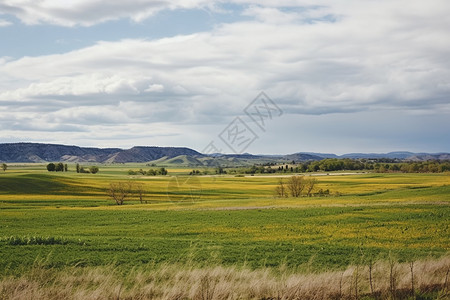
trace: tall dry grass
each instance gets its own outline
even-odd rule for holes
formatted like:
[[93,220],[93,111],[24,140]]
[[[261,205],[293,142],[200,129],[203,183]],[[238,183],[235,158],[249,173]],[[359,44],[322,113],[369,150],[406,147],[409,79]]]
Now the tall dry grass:
[[423,260],[412,263],[378,262],[364,266],[351,266],[343,271],[304,274],[296,273],[285,267],[274,269],[268,268],[252,270],[245,267],[231,267],[219,266],[199,268],[191,265],[165,265],[142,267],[126,270],[121,267],[70,267],[60,270],[36,266],[19,277],[8,276],[0,279],[0,299],[152,299],[196,299],[200,300],[219,299],[414,299],[415,295],[431,293],[435,299],[449,299],[449,282],[450,256],[434,260]]

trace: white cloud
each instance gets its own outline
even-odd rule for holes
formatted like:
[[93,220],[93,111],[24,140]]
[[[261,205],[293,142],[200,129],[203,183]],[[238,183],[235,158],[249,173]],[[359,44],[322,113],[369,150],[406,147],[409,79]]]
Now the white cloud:
[[[275,24],[263,22],[249,22],[224,25],[211,32],[152,41],[144,40],[125,40],[117,42],[100,42],[94,46],[65,54],[25,58],[10,62],[4,62],[0,69],[2,73],[23,81],[21,88],[3,91],[0,99],[24,99],[36,97],[55,96],[111,95],[115,96],[140,95],[157,91],[171,97],[178,96],[179,92],[191,99],[224,95],[247,97],[248,93],[259,89],[268,90],[277,97],[292,101],[307,113],[308,108],[342,106],[366,108],[389,99],[392,107],[416,106],[415,100],[439,101],[440,96],[448,94],[449,65],[445,49],[450,48],[449,34],[442,28],[442,24],[435,23],[432,15],[416,19],[406,18],[401,22],[395,14],[388,21],[378,22],[380,15],[371,13],[373,20],[362,20],[360,15],[349,13],[343,21],[334,23],[302,24]],[[440,41],[437,47],[428,47],[430,23],[434,23],[433,38]],[[363,27],[370,23],[372,27]]]
[[[432,3],[417,1],[352,1],[340,2],[324,1],[285,1],[271,2],[241,1],[249,5],[243,12],[250,20],[218,25],[213,30],[185,36],[170,37],[156,40],[132,39],[110,42],[99,42],[92,46],[63,54],[0,60],[0,107],[6,108],[13,114],[38,113],[41,109],[46,111],[46,117],[35,117],[42,124],[64,124],[95,127],[106,124],[118,132],[127,132],[158,123],[179,132],[188,124],[223,122],[236,115],[263,89],[289,114],[309,114],[313,115],[384,110],[412,111],[430,114],[449,110],[450,80],[450,34],[447,30],[450,26],[450,3],[437,0]],[[26,3],[17,15],[26,23],[48,22],[67,26],[93,24],[99,21],[127,16],[139,21],[139,14],[150,1],[139,1],[138,6],[127,3],[126,8],[114,0],[110,8],[102,10],[98,18],[94,14],[81,17],[84,8],[100,5],[100,1],[73,1],[66,5],[70,13],[61,8],[57,1],[41,1],[34,4]],[[201,1],[186,1],[168,8],[203,6]],[[166,6],[160,2],[151,2],[152,13]],[[7,1],[11,12],[17,1]],[[169,127],[180,122],[182,127]],[[114,14],[115,9],[124,14]]]
[[157,0],[131,0],[127,1],[117,0],[101,1],[103,0],[73,0],[69,1],[51,0],[44,0],[40,1],[30,0],[3,0],[0,6],[0,13],[9,14],[14,15],[26,24],[33,25],[47,23],[56,25],[73,27],[77,25],[88,26],[107,21],[123,18],[129,18],[137,22],[141,21],[164,9],[190,9],[202,6],[208,6],[207,1],[203,0],[181,0],[177,1]]
[[10,22],[6,20],[0,19],[0,27],[4,27],[12,25],[13,23]]
[[292,12],[284,12],[276,8],[270,7],[266,7],[256,6],[252,5],[243,11],[243,16],[249,16],[253,17],[258,20],[267,23],[289,23],[297,21],[301,19],[301,14]]
[[164,90],[164,86],[160,84],[152,84],[143,92],[163,92]]

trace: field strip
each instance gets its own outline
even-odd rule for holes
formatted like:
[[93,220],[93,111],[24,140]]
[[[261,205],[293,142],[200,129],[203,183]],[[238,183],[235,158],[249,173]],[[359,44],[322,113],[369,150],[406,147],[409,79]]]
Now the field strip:
[[392,205],[399,206],[422,205],[445,205],[450,206],[450,202],[444,202],[441,201],[437,202],[400,202],[396,203],[388,202],[379,202],[375,203],[365,204],[360,203],[356,204],[348,203],[350,204],[325,204],[313,205],[315,204],[307,205],[293,205],[263,206],[247,206],[224,207],[210,208],[206,208],[188,209],[190,208],[182,209],[175,209],[178,210],[195,210],[206,211],[211,210],[215,211],[228,210],[249,210],[272,209],[287,209],[291,208],[296,209],[318,207],[364,207],[381,206]]
[[[249,178],[282,178],[296,176],[335,176],[358,175],[362,175],[371,174],[368,172],[339,172],[335,173],[329,172],[322,172],[318,173],[294,173],[275,175],[258,175],[242,174],[241,173],[239,177],[244,178],[242,177]],[[196,177],[211,178],[217,177],[222,178],[233,178],[237,176],[235,175],[226,174],[224,175],[196,175]],[[177,177],[177,175],[173,175],[172,177]],[[190,175],[182,175],[185,176],[192,176]]]
[[143,206],[139,205],[115,206],[82,207],[66,207],[62,206],[58,207],[45,207],[39,208],[46,210],[80,210],[103,211],[119,210],[128,211],[232,211],[255,210],[287,209],[303,209],[316,208],[339,207],[371,207],[394,206],[400,206],[405,207],[409,206],[426,205],[431,206],[435,205],[440,206],[450,206],[450,202],[442,201],[435,201],[431,202],[423,201],[418,202],[412,201],[410,202],[385,202],[363,203],[346,203],[314,204],[292,205],[277,205],[255,206],[231,206],[209,207],[182,207],[176,204],[172,206],[166,206],[166,205],[157,207],[148,205]]

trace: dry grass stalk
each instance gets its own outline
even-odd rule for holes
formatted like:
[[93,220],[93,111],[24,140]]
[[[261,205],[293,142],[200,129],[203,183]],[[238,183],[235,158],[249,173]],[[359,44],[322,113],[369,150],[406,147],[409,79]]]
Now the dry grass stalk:
[[406,299],[411,296],[411,289],[421,293],[434,291],[442,300],[449,296],[447,288],[450,263],[450,256],[435,260],[417,261],[413,263],[381,262],[373,263],[368,266],[352,266],[343,271],[304,274],[294,273],[288,268],[277,270],[267,268],[254,270],[244,267],[227,267],[221,266],[198,268],[188,265],[163,265],[155,267],[135,268],[126,271],[112,266],[102,267],[72,267],[61,270],[36,267],[19,277],[5,277],[0,280],[0,299],[52,299],[92,300],[101,299],[185,299],[204,300],[239,299],[339,299]]

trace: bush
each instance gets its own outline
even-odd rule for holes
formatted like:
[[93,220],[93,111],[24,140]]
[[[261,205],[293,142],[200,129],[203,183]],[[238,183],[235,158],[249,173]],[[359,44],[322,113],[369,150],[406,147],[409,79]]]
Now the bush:
[[49,163],[47,166],[47,170],[50,172],[52,172],[56,170],[56,165],[53,163]]
[[82,173],[90,173],[90,171],[85,169],[83,168],[85,167],[81,167],[79,172]]
[[91,166],[89,169],[90,173],[95,174],[99,171],[99,168],[96,166]]

